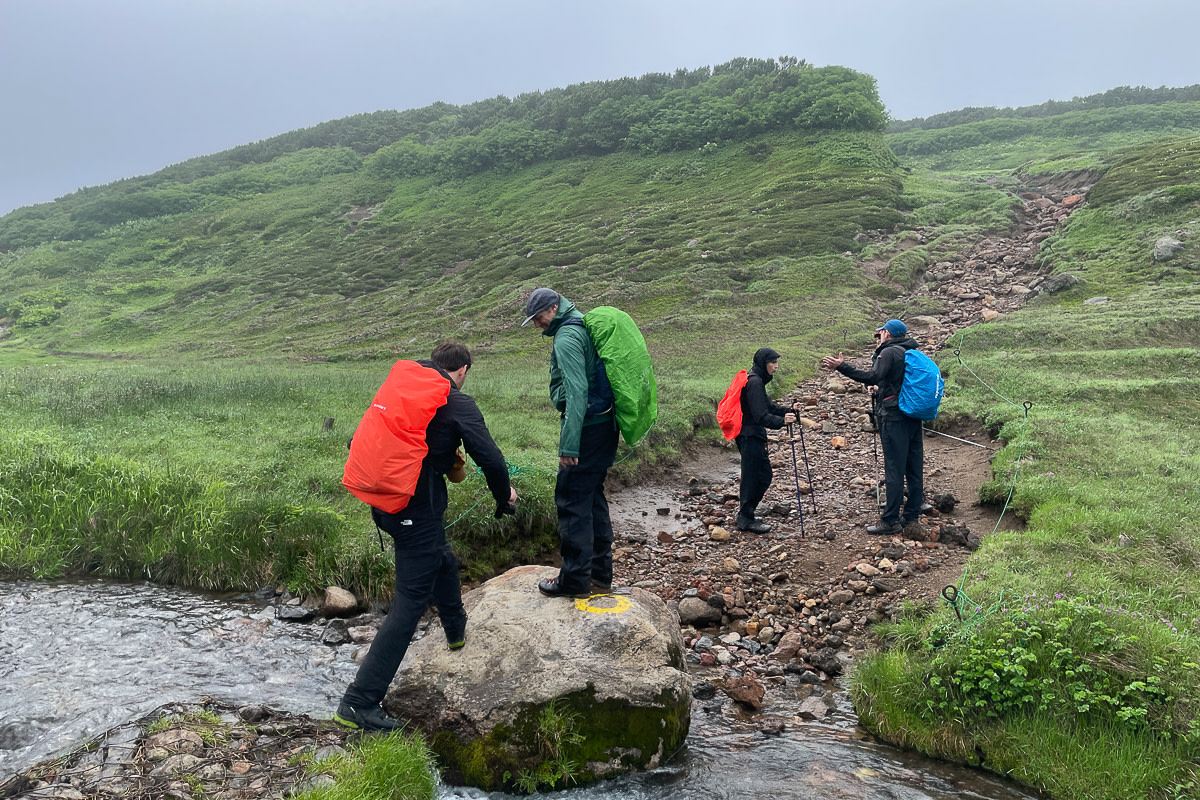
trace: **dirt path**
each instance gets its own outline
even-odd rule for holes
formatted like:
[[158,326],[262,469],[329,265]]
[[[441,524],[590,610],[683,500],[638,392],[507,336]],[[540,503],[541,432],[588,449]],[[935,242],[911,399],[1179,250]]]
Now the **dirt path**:
[[[734,447],[701,446],[683,467],[662,473],[655,482],[622,490],[611,499],[617,541],[614,564],[617,582],[646,588],[676,606],[691,588],[704,601],[714,593],[725,597],[721,624],[709,626],[709,634],[735,633],[756,638],[760,645],[778,645],[789,632],[798,634],[803,652],[828,647],[853,651],[866,645],[866,624],[894,615],[902,600],[936,603],[944,586],[958,583],[972,549],[943,535],[948,529],[975,542],[998,527],[1008,530],[1021,527],[1015,516],[976,503],[978,486],[990,478],[990,459],[997,444],[978,429],[947,432],[967,442],[928,433],[925,440],[926,496],[941,499],[947,512],[934,511],[921,525],[893,538],[867,535],[865,527],[878,521],[875,486],[883,465],[875,462],[877,436],[855,421],[869,401],[864,391],[821,392],[828,379],[820,375],[787,394],[783,400],[817,399],[805,415],[831,431],[808,430],[802,443],[795,426],[796,469],[792,461],[792,441],[783,430],[768,443],[776,476],[761,506],[773,531],[762,536],[735,530],[738,454]],[[745,663],[725,665],[736,669],[772,666],[770,659],[751,660],[758,654],[738,649]],[[830,596],[845,589],[855,593],[850,602],[830,602]],[[803,493],[803,513],[797,513],[797,481]],[[807,492],[810,470],[815,497]],[[703,625],[691,626],[697,638]]]

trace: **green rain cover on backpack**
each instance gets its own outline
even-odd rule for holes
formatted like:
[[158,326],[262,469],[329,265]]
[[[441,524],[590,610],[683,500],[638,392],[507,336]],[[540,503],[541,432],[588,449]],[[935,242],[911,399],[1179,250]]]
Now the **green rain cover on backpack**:
[[583,321],[599,356],[603,362],[614,397],[615,414],[618,426],[627,444],[637,444],[651,428],[657,417],[657,389],[650,358],[644,338],[630,316],[616,307],[601,306],[584,314]]

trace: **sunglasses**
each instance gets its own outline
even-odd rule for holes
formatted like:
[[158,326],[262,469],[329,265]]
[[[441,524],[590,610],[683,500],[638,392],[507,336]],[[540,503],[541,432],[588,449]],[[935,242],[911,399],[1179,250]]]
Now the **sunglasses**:
[[876,341],[882,338],[882,334],[880,333],[875,333],[873,337]]

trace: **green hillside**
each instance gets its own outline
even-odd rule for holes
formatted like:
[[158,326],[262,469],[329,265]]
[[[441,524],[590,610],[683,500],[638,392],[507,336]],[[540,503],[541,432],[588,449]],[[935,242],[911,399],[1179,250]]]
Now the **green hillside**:
[[[4,577],[95,574],[208,587],[253,588],[269,582],[303,592],[334,582],[374,596],[388,592],[391,568],[364,510],[339,485],[347,437],[394,359],[426,357],[436,342],[454,337],[477,353],[468,383],[509,461],[522,513],[497,523],[478,474],[453,493],[449,533],[473,578],[552,549],[556,418],[546,395],[547,342],[520,322],[524,295],[548,284],[585,308],[608,303],[629,311],[647,336],[659,382],[660,420],[645,443],[621,452],[618,477],[629,479],[679,457],[685,439],[715,437],[710,414],[733,373],[763,344],[782,352],[783,385],[813,373],[819,354],[866,342],[870,325],[883,316],[941,312],[937,295],[907,296],[928,269],[1013,226],[1027,188],[1088,186],[1087,203],[1039,247],[1045,274],[1071,272],[1081,283],[961,335],[970,370],[947,353],[945,420],[978,419],[1005,442],[981,498],[1011,507],[1029,522],[1025,532],[989,536],[963,578],[982,614],[964,627],[949,608],[909,608],[900,623],[878,629],[888,647],[859,665],[853,693],[863,724],[906,747],[995,769],[1060,798],[1194,797],[1200,745],[1200,533],[1194,515],[1200,432],[1197,396],[1200,102],[1184,90],[1123,92],[1023,113],[963,111],[885,131],[886,115],[869,75],[792,60],[739,59],[717,67],[566,87],[534,95],[339,119],[0,217],[0,550]],[[1168,235],[1181,243],[1168,261],[1154,258],[1155,243]]]
[[[209,586],[255,586],[268,581],[305,589],[332,581],[369,591],[387,582],[387,562],[371,550],[369,518],[339,484],[345,442],[392,360],[427,356],[436,342],[455,337],[475,347],[471,386],[512,465],[524,512],[516,522],[494,522],[481,484],[455,496],[453,534],[474,576],[552,548],[555,417],[545,392],[546,348],[536,331],[516,327],[526,292],[550,284],[583,306],[618,304],[638,320],[651,343],[660,384],[661,419],[648,440],[618,467],[626,476],[673,456],[728,377],[767,337],[783,352],[812,354],[830,332],[793,322],[807,313],[845,329],[864,326],[872,286],[850,259],[862,230],[893,227],[903,219],[900,170],[881,133],[885,117],[871,78],[845,69],[742,59],[715,68],[577,86],[533,96],[349,118],[82,192],[0,218],[0,363],[6,363],[9,466],[36,494],[48,469],[79,478],[53,481],[68,496],[42,505],[22,496],[1,510],[9,530],[31,533],[0,545],[0,562],[10,573],[51,575],[80,570]],[[140,498],[164,492],[175,498],[170,515],[146,499],[131,504],[127,490]],[[462,160],[472,147],[492,160]],[[419,164],[398,158],[419,151]]]
[[[371,206],[353,204],[359,174],[326,177],[313,184],[254,195],[220,211],[200,211],[123,223],[83,241],[52,242],[11,252],[0,267],[14,337],[5,346],[63,351],[163,355],[195,348],[197,339],[220,340],[199,354],[266,351],[296,358],[386,356],[399,338],[440,336],[415,309],[438,308],[491,327],[507,324],[517,310],[517,291],[551,279],[566,292],[588,297],[605,293],[668,313],[690,306],[697,295],[711,306],[745,293],[752,304],[762,270],[784,270],[799,259],[835,255],[858,248],[852,237],[863,229],[891,227],[898,222],[899,170],[879,135],[866,133],[778,134],[746,142],[650,157],[625,154],[582,158],[463,179],[410,178],[393,181],[391,193]],[[364,328],[386,329],[364,338]]]
[[1051,100],[1041,104],[1016,108],[970,107],[936,114],[929,117],[906,120],[891,120],[886,131],[893,134],[919,130],[927,131],[954,127],[976,122],[1005,118],[1027,120],[1061,116],[1076,111],[1110,110],[1138,106],[1149,106],[1170,103],[1188,103],[1200,101],[1200,83],[1184,87],[1160,87],[1156,89],[1144,86],[1122,86],[1100,93],[1083,97],[1075,97],[1068,101]]

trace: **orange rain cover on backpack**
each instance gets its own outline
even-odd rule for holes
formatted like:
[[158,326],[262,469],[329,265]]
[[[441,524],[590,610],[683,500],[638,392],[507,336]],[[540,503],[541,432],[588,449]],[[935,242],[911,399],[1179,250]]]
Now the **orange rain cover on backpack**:
[[396,362],[358,426],[352,439],[342,482],[351,493],[368,504],[385,512],[396,513],[404,509],[412,498],[419,477],[422,462],[427,453],[426,430],[437,410],[447,402],[451,383],[436,370],[407,360]]
[[716,419],[726,440],[732,441],[740,432],[742,425],[741,392],[747,382],[748,374],[746,370],[741,370],[735,376],[731,384],[717,408]]

